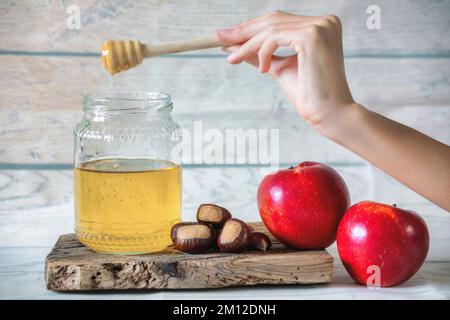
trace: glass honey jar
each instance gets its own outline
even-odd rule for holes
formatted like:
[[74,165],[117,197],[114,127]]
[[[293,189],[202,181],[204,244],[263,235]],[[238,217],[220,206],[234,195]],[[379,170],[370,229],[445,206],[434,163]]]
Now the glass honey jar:
[[84,117],[77,125],[74,131],[74,149],[75,231],[80,242],[97,252],[116,254],[141,254],[155,252],[162,250],[171,244],[170,231],[172,225],[181,221],[181,166],[173,159],[172,152],[173,147],[181,142],[181,129],[171,116],[173,106],[170,95],[160,93],[125,92],[112,95],[87,95],[84,100]]

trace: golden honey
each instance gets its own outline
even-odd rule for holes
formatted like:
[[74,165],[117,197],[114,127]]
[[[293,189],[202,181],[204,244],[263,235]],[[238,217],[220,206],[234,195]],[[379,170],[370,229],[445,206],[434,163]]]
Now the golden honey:
[[122,254],[138,254],[154,252],[162,250],[171,244],[170,231],[172,225],[181,221],[181,167],[169,161],[163,160],[135,159],[103,159],[79,164],[74,170],[75,190],[76,234],[80,242],[97,252]]

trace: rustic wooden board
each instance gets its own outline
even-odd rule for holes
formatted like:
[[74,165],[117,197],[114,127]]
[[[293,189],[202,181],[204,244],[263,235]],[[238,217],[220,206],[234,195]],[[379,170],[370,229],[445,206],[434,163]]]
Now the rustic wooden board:
[[[333,272],[333,281],[325,285],[304,286],[300,285],[275,286],[252,286],[220,290],[216,289],[208,290],[155,290],[149,291],[141,290],[140,294],[136,294],[135,290],[127,290],[115,291],[113,295],[105,294],[103,290],[82,292],[76,291],[61,293],[48,290],[43,284],[44,280],[44,262],[42,258],[48,253],[49,247],[40,248],[32,247],[9,247],[0,249],[0,298],[11,300],[37,300],[67,299],[74,300],[86,299],[143,300],[174,300],[182,299],[203,300],[208,299],[225,300],[229,299],[238,300],[291,299],[306,299],[310,300],[321,299],[364,299],[389,299],[415,300],[420,299],[450,299],[450,261],[448,257],[433,261],[427,260],[416,275],[405,284],[394,288],[377,290],[369,290],[364,286],[357,285],[347,272],[342,264],[336,259]],[[433,244],[448,249],[448,243],[443,239]],[[154,317],[158,320],[167,319]]]
[[[306,287],[298,285],[278,286],[253,286],[224,290],[154,290],[145,292],[141,290],[140,294],[136,294],[135,290],[127,290],[115,291],[113,295],[107,294],[100,290],[83,292],[75,291],[62,293],[47,290],[43,284],[44,278],[44,268],[42,257],[48,252],[48,248],[26,248],[14,247],[12,248],[0,248],[0,298],[11,300],[40,300],[65,299],[76,300],[85,299],[89,300],[98,299],[131,300],[177,300],[181,299],[204,300],[256,300],[272,299],[289,300],[341,299],[385,300],[450,299],[450,260],[440,259],[433,262],[427,260],[416,275],[405,284],[394,288],[378,290],[369,290],[364,286],[357,285],[348,274],[341,263],[336,261],[333,272],[333,281],[326,285],[315,285]],[[434,244],[444,248],[448,247],[448,243],[443,240]],[[167,318],[149,317],[151,319],[165,319]],[[186,317],[184,319],[196,319]]]
[[[191,289],[257,285],[262,284],[305,284],[326,283],[331,281],[333,269],[333,257],[324,250],[316,251],[297,251],[286,248],[272,237],[273,247],[269,252],[252,251],[236,254],[213,253],[192,255],[180,252],[171,247],[161,253],[144,255],[125,256],[119,255],[110,255],[95,253],[79,243],[74,234],[67,234],[61,236],[46,259],[46,270],[45,281],[48,289],[58,291],[114,289]],[[268,233],[262,223],[252,223],[256,230]]]

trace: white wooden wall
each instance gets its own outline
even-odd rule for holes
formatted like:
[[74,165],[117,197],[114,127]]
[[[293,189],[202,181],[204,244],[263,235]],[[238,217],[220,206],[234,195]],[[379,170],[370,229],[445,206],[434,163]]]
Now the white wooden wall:
[[[143,1],[121,0],[99,1],[2,1],[0,8],[0,247],[50,246],[59,234],[73,231],[72,171],[72,129],[82,116],[82,96],[88,93],[109,88],[111,80],[102,69],[98,53],[102,42],[107,38],[139,39],[145,42],[172,40],[211,34],[215,30],[278,9],[305,15],[337,14],[343,22],[347,74],[354,97],[363,104],[387,116],[416,128],[445,143],[450,144],[450,36],[450,1],[405,0],[335,1],[206,0],[198,1]],[[368,199],[390,203],[415,210],[425,217],[431,232],[430,259],[450,258],[450,251],[434,243],[450,243],[450,215],[404,187],[349,152],[320,136],[299,118],[273,82],[246,65],[229,66],[222,51],[213,50],[155,58],[119,76],[117,82],[124,89],[170,92],[175,103],[174,116],[186,128],[195,120],[203,120],[205,126],[220,128],[280,128],[280,157],[283,167],[307,160],[324,162],[334,166],[343,176],[350,188],[353,202]],[[220,165],[184,167],[184,219],[193,218],[195,207],[202,202],[218,202],[231,209],[236,215],[249,220],[259,218],[255,199],[257,186],[262,177],[257,166]],[[381,30],[368,30],[366,26],[366,9],[371,3],[381,7]],[[68,30],[66,26],[66,8],[72,4],[81,6],[81,30]]]

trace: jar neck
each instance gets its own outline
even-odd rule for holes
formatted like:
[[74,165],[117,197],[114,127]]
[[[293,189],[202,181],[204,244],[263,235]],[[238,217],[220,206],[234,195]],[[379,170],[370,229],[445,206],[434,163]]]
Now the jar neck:
[[95,118],[100,119],[114,117],[128,117],[151,118],[168,118],[173,108],[171,98],[168,94],[153,92],[118,92],[113,94],[93,94],[85,96],[84,103],[84,108],[85,116],[89,118]]

